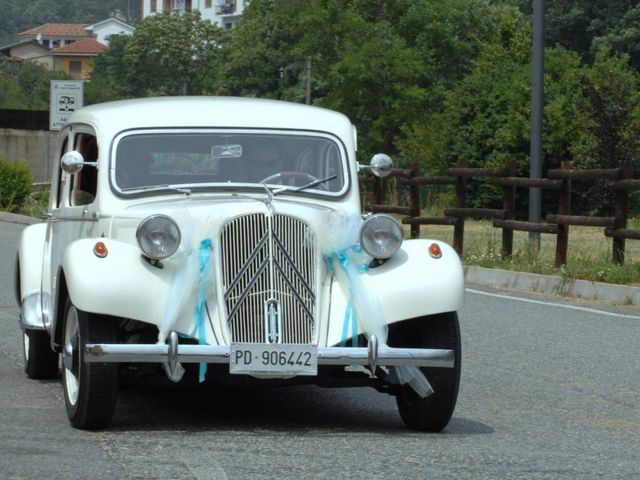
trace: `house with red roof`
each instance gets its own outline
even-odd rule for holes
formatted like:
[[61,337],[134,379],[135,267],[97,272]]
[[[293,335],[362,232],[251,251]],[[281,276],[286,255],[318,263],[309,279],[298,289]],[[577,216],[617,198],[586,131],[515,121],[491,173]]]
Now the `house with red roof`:
[[21,41],[0,48],[0,53],[4,54],[6,59],[14,61],[27,61],[37,63],[50,70],[67,72],[73,79],[85,80],[89,78],[92,70],[93,59],[108,48],[108,36],[114,34],[133,34],[135,28],[114,17],[90,25],[81,24],[48,23],[17,34]]
[[74,79],[81,80],[85,80],[89,78],[92,70],[93,59],[108,48],[106,45],[100,43],[93,38],[85,38],[76,42],[52,49],[50,54],[54,59],[54,71],[63,71],[67,73]]

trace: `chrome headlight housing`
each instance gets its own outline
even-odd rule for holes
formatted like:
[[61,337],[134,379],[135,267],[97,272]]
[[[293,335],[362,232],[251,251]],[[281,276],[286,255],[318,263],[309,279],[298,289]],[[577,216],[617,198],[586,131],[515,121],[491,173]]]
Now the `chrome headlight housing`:
[[382,214],[377,214],[369,216],[365,219],[360,231],[360,244],[367,254],[375,258],[381,260],[388,259],[396,253],[402,244],[403,238],[403,231],[402,227],[398,221],[390,215]]
[[136,236],[139,246],[146,257],[155,260],[165,259],[175,253],[180,243],[181,236],[179,228],[175,221],[166,215],[152,215],[143,220],[139,225],[136,232]]

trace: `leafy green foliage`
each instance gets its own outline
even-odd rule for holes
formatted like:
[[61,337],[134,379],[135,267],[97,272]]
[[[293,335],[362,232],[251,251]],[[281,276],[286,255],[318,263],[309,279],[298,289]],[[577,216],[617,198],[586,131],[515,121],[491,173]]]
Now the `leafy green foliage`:
[[0,108],[34,110],[49,110],[50,80],[70,78],[65,74],[60,72],[51,72],[39,65],[27,62],[8,62],[0,60]]
[[33,180],[28,165],[21,162],[13,162],[3,157],[0,157],[0,209],[11,212],[15,212],[20,210],[30,192],[31,186]]
[[637,9],[637,1],[633,0],[548,0],[545,4],[545,31],[546,43],[549,47],[558,45],[578,53],[585,60],[592,60],[599,45],[601,38],[624,30],[624,25],[634,18],[631,11]]
[[241,24],[235,29],[224,53],[224,57],[218,77],[209,81],[209,91],[217,94],[258,97],[300,101],[304,98],[304,88],[302,87],[305,59],[297,53],[295,45],[300,41],[302,36],[297,27],[300,16],[308,7],[307,0],[291,0],[286,2],[273,0],[254,0],[245,12]]
[[180,15],[160,15],[149,17],[138,26],[132,37],[120,36],[113,37],[111,48],[95,62],[92,74],[92,83],[88,90],[89,98],[92,102],[123,98],[165,95],[197,95],[203,93],[209,78],[216,75],[218,61],[228,33],[207,21],[201,19],[199,12]]

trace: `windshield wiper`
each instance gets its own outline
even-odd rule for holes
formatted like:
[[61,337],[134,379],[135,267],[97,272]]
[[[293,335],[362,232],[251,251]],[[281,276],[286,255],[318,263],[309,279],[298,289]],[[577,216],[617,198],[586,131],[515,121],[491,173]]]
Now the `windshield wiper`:
[[191,189],[185,188],[176,187],[169,185],[156,185],[152,186],[148,186],[132,187],[121,189],[122,192],[137,191],[146,191],[144,192],[153,191],[169,190],[173,191],[186,194],[187,196],[191,195]]
[[303,186],[292,189],[287,188],[283,188],[273,191],[273,196],[285,191],[294,192],[299,192],[307,189],[312,188],[321,184],[337,178],[337,175],[333,175],[326,178],[322,179],[315,180]]

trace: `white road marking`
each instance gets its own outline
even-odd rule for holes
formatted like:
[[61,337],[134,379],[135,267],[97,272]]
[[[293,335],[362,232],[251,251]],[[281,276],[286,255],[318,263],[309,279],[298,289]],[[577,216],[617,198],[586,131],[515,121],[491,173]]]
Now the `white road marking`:
[[583,311],[603,315],[625,318],[640,320],[640,316],[628,315],[610,312],[584,307],[541,301],[506,295],[487,292],[466,288],[465,291],[469,293],[517,301],[554,307],[566,308],[569,309]]

